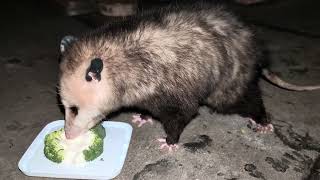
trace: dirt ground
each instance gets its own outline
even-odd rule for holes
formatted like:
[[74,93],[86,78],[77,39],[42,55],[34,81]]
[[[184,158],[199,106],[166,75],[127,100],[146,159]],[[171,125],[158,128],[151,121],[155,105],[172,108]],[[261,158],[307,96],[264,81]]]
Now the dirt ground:
[[[154,140],[165,135],[161,125],[156,122],[152,125],[148,124],[140,128],[133,124],[133,135],[124,166],[121,173],[114,179],[169,179],[197,179],[201,180],[212,179],[246,180],[253,179],[271,180],[282,179],[290,180],[309,179],[320,180],[320,91],[302,92],[285,91],[263,80],[261,86],[266,107],[275,127],[275,132],[270,134],[262,134],[256,133],[249,129],[247,120],[236,115],[225,116],[211,113],[207,107],[200,107],[199,114],[187,127],[181,137],[180,144],[181,148],[173,154],[165,153],[158,149],[159,144]],[[0,55],[0,125],[0,179],[6,180],[17,179],[49,179],[25,176],[18,168],[18,161],[35,137],[46,124],[55,120],[64,118],[57,105],[55,90],[58,72],[59,41],[64,35],[71,34],[76,35],[91,29],[81,22],[57,12],[52,8],[44,4],[28,3],[24,2],[5,4],[1,14]],[[320,25],[318,20],[320,16],[319,10],[313,7],[312,3],[300,4],[296,1],[283,1],[277,3],[255,7],[238,8],[238,12],[249,20],[256,23],[259,37],[266,40],[272,56],[272,70],[288,81],[298,84],[320,84]],[[111,120],[131,123],[131,113],[121,113]]]

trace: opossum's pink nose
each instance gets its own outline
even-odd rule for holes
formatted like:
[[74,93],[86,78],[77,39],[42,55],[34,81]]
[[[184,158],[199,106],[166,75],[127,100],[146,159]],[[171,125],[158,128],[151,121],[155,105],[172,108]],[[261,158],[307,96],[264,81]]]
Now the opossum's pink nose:
[[78,127],[74,126],[71,128],[67,126],[65,128],[65,135],[67,139],[73,139],[77,137],[82,134],[82,129],[81,129]]
[[76,133],[72,133],[68,131],[66,131],[65,134],[67,139],[73,139],[80,135],[81,134]]

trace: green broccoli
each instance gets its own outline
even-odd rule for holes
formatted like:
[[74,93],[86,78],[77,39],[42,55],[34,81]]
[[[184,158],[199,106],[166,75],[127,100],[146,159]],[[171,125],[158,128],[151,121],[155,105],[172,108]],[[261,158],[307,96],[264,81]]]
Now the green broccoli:
[[83,135],[74,139],[68,140],[65,136],[64,127],[51,133],[46,135],[44,142],[45,146],[44,151],[45,156],[50,160],[57,163],[65,162],[71,164],[78,164],[84,162],[91,161],[95,159],[103,153],[103,145],[104,139],[106,135],[105,129],[100,123]]

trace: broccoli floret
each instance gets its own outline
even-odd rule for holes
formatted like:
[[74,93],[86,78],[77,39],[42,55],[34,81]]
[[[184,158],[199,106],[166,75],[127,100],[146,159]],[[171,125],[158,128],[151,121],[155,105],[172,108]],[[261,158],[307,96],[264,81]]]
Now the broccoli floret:
[[50,160],[57,163],[61,163],[62,162],[64,158],[63,153],[63,146],[59,143],[61,139],[61,136],[64,132],[63,128],[59,130],[55,131],[45,136],[45,143],[44,152],[45,156]]
[[93,160],[101,154],[102,154],[103,150],[103,139],[104,139],[106,135],[105,128],[100,124],[98,124],[89,131],[92,131],[95,135],[93,142],[89,147],[89,148],[83,151],[84,157],[86,161],[91,161]]
[[[47,135],[46,134],[45,140],[44,155],[50,160],[56,163],[60,163],[66,161],[69,163],[76,164],[82,162],[91,161],[95,159],[103,153],[103,145],[104,139],[106,135],[105,128],[100,124],[98,124],[88,132],[84,135],[73,140],[66,139],[64,129],[62,128]],[[75,151],[80,152],[80,153],[73,152]]]
[[94,140],[91,146],[89,146],[89,148],[83,151],[84,157],[86,161],[91,161],[93,160],[101,154],[102,154],[103,150],[103,139],[97,136],[94,139]]
[[105,128],[100,124],[99,124],[95,126],[90,130],[92,131],[97,134],[97,135],[103,139],[104,139],[106,135]]

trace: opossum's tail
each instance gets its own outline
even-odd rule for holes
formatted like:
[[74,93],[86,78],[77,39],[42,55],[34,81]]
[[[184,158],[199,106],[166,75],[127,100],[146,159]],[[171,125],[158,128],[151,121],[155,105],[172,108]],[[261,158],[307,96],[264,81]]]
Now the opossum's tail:
[[267,69],[262,69],[262,75],[268,80],[272,83],[280,87],[288,90],[299,91],[307,91],[320,89],[320,85],[310,86],[302,86],[296,85],[286,82],[280,78],[275,74],[271,72]]

